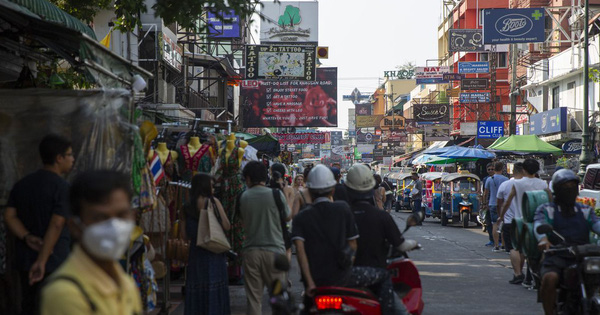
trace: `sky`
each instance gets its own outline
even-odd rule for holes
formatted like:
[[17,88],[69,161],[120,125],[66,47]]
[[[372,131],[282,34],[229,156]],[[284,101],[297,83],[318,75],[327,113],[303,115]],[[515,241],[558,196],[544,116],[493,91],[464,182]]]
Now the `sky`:
[[417,66],[425,66],[427,59],[437,59],[437,29],[439,25],[442,0],[319,0],[319,46],[329,46],[329,59],[321,60],[324,66],[338,67],[338,127],[346,130],[348,126],[348,108],[355,107],[350,101],[342,101],[342,95],[349,95],[356,86],[363,94],[373,92],[383,80],[384,70],[395,70],[396,66],[412,61]]

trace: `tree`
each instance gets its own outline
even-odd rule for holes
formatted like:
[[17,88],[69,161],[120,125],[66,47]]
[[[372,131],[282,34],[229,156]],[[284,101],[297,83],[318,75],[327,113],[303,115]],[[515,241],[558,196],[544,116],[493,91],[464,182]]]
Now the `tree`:
[[283,27],[287,26],[292,27],[295,25],[299,24],[301,22],[300,9],[291,5],[287,5],[283,15],[279,16],[278,24]]
[[414,63],[412,62],[406,62],[402,65],[396,66],[396,69],[401,70],[414,71],[414,70],[416,67]]

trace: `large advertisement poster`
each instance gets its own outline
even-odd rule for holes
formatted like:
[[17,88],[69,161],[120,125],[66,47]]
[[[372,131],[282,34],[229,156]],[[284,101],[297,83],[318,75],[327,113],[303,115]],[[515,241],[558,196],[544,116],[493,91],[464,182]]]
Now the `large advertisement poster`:
[[283,46],[261,45],[246,45],[246,79],[253,80],[305,80],[310,81],[315,80],[316,59],[315,56],[315,47],[307,46]]
[[243,127],[333,127],[337,126],[337,68],[318,68],[316,81],[242,81],[241,94],[243,101]]
[[260,23],[260,39],[261,43],[293,42],[300,43],[318,43],[318,1],[304,2],[282,1],[262,1],[260,11],[262,19]]
[[372,111],[371,112],[372,104],[370,103],[364,103],[362,104],[356,104],[355,107],[356,111],[356,115],[365,116],[371,115]]

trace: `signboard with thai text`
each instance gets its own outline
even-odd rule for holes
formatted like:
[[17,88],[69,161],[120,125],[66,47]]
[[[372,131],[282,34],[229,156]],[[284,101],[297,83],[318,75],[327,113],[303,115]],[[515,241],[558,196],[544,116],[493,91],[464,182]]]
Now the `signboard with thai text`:
[[280,144],[321,144],[326,142],[326,134],[321,132],[317,133],[273,133],[272,135],[279,140]]
[[448,82],[443,80],[443,73],[450,73],[450,66],[438,66],[436,67],[415,67],[415,74],[416,84],[429,84],[446,83]]

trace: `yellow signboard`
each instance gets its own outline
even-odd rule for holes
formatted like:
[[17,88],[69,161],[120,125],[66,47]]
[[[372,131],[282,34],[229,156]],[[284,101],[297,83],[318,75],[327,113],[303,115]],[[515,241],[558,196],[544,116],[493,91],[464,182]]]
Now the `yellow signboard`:
[[358,128],[375,127],[379,127],[380,123],[384,116],[382,115],[375,115],[361,116],[357,115],[356,118],[356,127]]
[[394,116],[386,116],[381,119],[379,127],[383,130],[394,129],[401,129],[401,130],[405,129],[405,118],[402,116],[396,115]]

